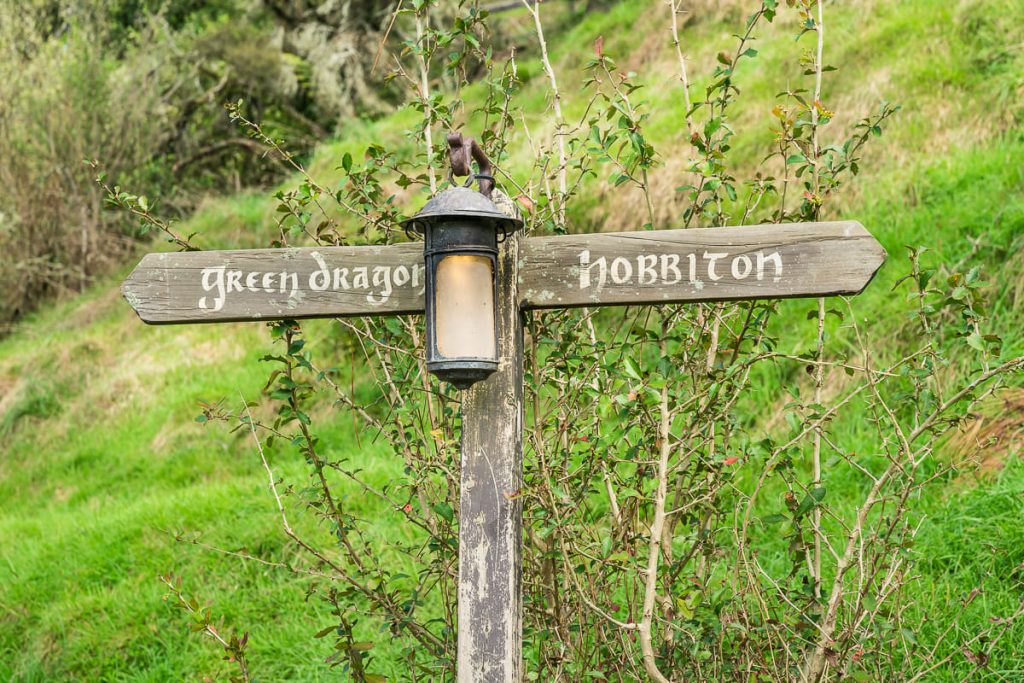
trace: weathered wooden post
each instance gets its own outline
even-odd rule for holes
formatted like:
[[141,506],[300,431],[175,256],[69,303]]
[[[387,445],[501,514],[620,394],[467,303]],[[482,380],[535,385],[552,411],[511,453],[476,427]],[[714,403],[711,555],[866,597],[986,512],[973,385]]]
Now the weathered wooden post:
[[[456,176],[471,175],[471,158],[477,162],[480,193],[464,188],[450,188],[437,195],[405,225],[425,235],[427,369],[463,389],[460,484],[458,594],[457,675],[459,683],[510,683],[520,681],[522,664],[521,547],[522,422],[523,366],[522,326],[517,287],[519,215],[512,210],[502,211],[490,201],[494,186],[490,161],[475,141],[454,133],[448,136],[452,172]],[[461,280],[463,288],[474,289],[454,304],[452,295],[444,291],[457,276],[441,279],[444,263],[452,257],[459,269],[467,258],[476,267],[490,263],[492,270],[486,281],[468,276]],[[460,329],[460,335],[476,337],[463,343],[445,340],[452,332],[444,327]],[[493,291],[493,301],[487,302],[488,287]]]
[[[860,293],[884,261],[884,249],[857,221],[548,236],[520,238],[515,231],[522,222],[501,213],[487,199],[461,187],[440,201],[414,217],[409,225],[424,234],[424,244],[148,254],[123,284],[124,296],[145,322],[157,324],[427,313],[427,369],[463,389],[457,659],[459,683],[520,683],[522,666],[521,528],[523,355],[521,315],[524,310],[611,305],[653,305],[690,302],[823,296]],[[475,176],[485,194],[494,186],[486,158],[472,142],[450,135],[454,174],[468,176],[470,153],[482,171]]]
[[462,435],[460,513],[458,613],[458,683],[520,682],[522,662],[522,596],[521,592],[522,508],[519,493],[522,483],[523,362],[522,318],[517,295],[518,235],[508,237],[499,256],[498,283],[498,340],[500,359],[497,372],[465,393],[462,405]]

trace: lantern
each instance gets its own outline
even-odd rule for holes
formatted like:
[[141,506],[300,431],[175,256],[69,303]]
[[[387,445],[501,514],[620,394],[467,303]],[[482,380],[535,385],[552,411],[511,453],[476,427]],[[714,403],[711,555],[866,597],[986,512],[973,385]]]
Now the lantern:
[[499,241],[522,226],[522,220],[505,215],[488,197],[468,187],[452,187],[437,194],[412,218],[402,224],[423,235],[425,267],[426,363],[429,372],[462,390],[492,374],[498,368],[496,267]]

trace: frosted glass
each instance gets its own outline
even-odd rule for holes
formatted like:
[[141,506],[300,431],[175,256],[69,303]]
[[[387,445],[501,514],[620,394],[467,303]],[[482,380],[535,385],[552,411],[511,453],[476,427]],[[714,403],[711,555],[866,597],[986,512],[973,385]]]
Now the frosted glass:
[[477,255],[450,255],[440,260],[437,266],[435,294],[436,332],[436,346],[440,355],[447,358],[480,358],[493,359],[497,357],[494,324],[494,292],[491,259]]

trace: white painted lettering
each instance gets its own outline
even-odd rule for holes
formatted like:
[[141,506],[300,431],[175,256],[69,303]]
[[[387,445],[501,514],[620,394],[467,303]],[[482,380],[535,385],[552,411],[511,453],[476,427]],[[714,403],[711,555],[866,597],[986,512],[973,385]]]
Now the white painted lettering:
[[298,273],[289,273],[283,270],[280,274],[280,293],[284,293],[288,292],[290,297],[293,297],[298,291]]
[[729,255],[725,252],[710,252],[704,251],[703,258],[709,261],[707,270],[709,279],[713,281],[717,281],[721,279],[721,276],[716,274],[715,267],[716,261]]
[[658,255],[639,255],[637,258],[637,268],[638,280],[640,285],[652,285],[658,280],[658,274],[656,268],[658,261]]
[[585,250],[579,253],[580,264],[579,275],[579,289],[588,289],[591,285],[591,270],[596,268],[598,275],[596,288],[599,292],[603,287],[606,281],[607,275],[607,262],[604,256],[591,263],[590,259],[591,255],[589,250]]
[[208,293],[215,290],[216,294],[213,298],[212,307],[208,305],[208,301],[206,296],[199,298],[198,305],[200,309],[207,310],[218,311],[222,309],[226,297],[224,276],[226,271],[224,266],[204,268],[201,272],[201,284],[204,291]]
[[[676,284],[682,280],[682,274],[678,266],[680,259],[680,255],[676,254],[661,254],[661,274],[662,284],[669,285]],[[670,270],[673,274],[673,279],[668,278]]]
[[764,275],[765,266],[768,262],[772,262],[775,267],[775,274],[773,278],[773,282],[777,282],[781,279],[783,272],[783,267],[781,255],[775,251],[766,257],[762,251],[757,252],[756,269],[756,279],[759,281],[763,279]]
[[311,253],[311,257],[315,260],[319,267],[316,271],[312,272],[309,277],[309,288],[315,291],[324,291],[330,286],[331,282],[330,272],[322,256],[319,252],[315,251]]
[[374,305],[383,305],[390,297],[392,291],[391,268],[388,266],[378,266],[373,269],[372,283],[374,287],[380,291],[379,297],[374,295],[373,292],[367,294],[366,298],[368,302]]
[[333,290],[337,290],[342,289],[346,290],[350,288],[348,281],[348,268],[337,268],[333,270]]
[[404,266],[399,266],[395,268],[393,275],[394,285],[398,287],[401,287],[407,284],[410,280],[410,274],[408,269]]
[[622,257],[616,257],[611,264],[610,273],[612,281],[617,284],[625,284],[632,278],[633,272],[632,264],[629,259]]
[[745,255],[739,255],[732,260],[731,269],[732,277],[737,280],[742,280],[746,278],[751,271],[753,265],[750,258]]
[[[421,264],[415,264],[412,270],[412,286],[415,290],[419,285],[421,278],[425,273],[425,265]],[[425,290],[425,284],[417,290],[417,294],[423,294]]]
[[369,275],[367,267],[358,267],[353,269],[353,289],[369,289]]

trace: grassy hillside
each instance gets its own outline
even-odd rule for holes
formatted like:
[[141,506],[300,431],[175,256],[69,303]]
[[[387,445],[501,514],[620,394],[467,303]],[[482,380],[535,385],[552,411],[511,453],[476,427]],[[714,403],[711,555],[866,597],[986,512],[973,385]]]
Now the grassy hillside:
[[[225,619],[224,631],[250,631],[252,667],[262,680],[337,680],[323,662],[330,645],[311,636],[323,627],[323,603],[307,599],[301,581],[275,568],[219,554],[204,546],[246,550],[285,561],[295,551],[286,543],[251,436],[195,422],[202,401],[258,399],[269,370],[259,360],[269,349],[269,334],[260,324],[154,328],[142,326],[122,300],[114,278],[96,284],[86,295],[51,305],[0,342],[0,681],[87,680],[150,681],[219,679],[221,653],[188,630],[186,617],[167,603],[157,575],[172,572]],[[829,4],[828,61],[842,66],[826,80],[826,100],[838,114],[831,127],[841,128],[872,112],[883,98],[904,108],[863,161],[863,170],[832,213],[860,220],[886,245],[891,261],[854,306],[882,354],[896,354],[907,341],[894,333],[910,305],[892,285],[907,270],[904,245],[928,245],[930,263],[952,270],[981,265],[1006,357],[1024,352],[1024,125],[1024,11],[1015,0]],[[979,431],[998,438],[980,456],[983,466],[942,482],[919,505],[926,518],[918,539],[914,603],[938,629],[974,587],[983,589],[964,611],[963,636],[1012,609],[1022,598],[1024,467],[1019,460],[1024,398],[1012,392],[979,421]],[[648,86],[637,94],[650,114],[648,132],[664,156],[652,176],[660,228],[674,225],[681,202],[673,191],[685,159],[686,138],[664,5],[626,2],[548,35],[571,120],[586,104],[575,85],[597,35],[624,69],[638,70]],[[775,25],[757,46],[761,54],[738,73],[746,93],[736,124],[739,156],[752,166],[763,156],[769,133],[765,121],[786,70],[798,56],[791,25]],[[266,244],[275,205],[268,191],[209,202],[186,225],[206,247]],[[697,2],[682,35],[697,86],[742,19],[741,4]],[[322,441],[382,483],[402,465],[383,447],[324,402],[320,424]],[[572,217],[573,230],[625,229],[636,223],[643,199],[628,193],[608,194],[604,178],[590,179]],[[404,110],[377,122],[355,122],[342,138],[324,145],[312,163],[315,174],[329,178],[344,151],[360,154],[367,143],[407,144],[402,134],[416,114]],[[548,89],[537,56],[527,50],[519,64],[528,123],[543,126]],[[788,351],[805,351],[815,339],[807,302],[787,302],[777,323]],[[992,665],[991,680],[1024,680],[1024,624],[1006,633]],[[789,377],[764,375],[749,410],[771,430],[772,409]],[[269,454],[280,473],[301,481],[305,466],[284,449]],[[971,450],[971,436],[949,445],[949,459]],[[962,661],[934,680],[959,680],[967,670]],[[310,324],[308,337],[327,336],[330,323]],[[505,163],[514,174],[522,145]],[[403,528],[381,527],[379,534],[403,535]],[[373,518],[372,503],[363,503],[360,516]]]

